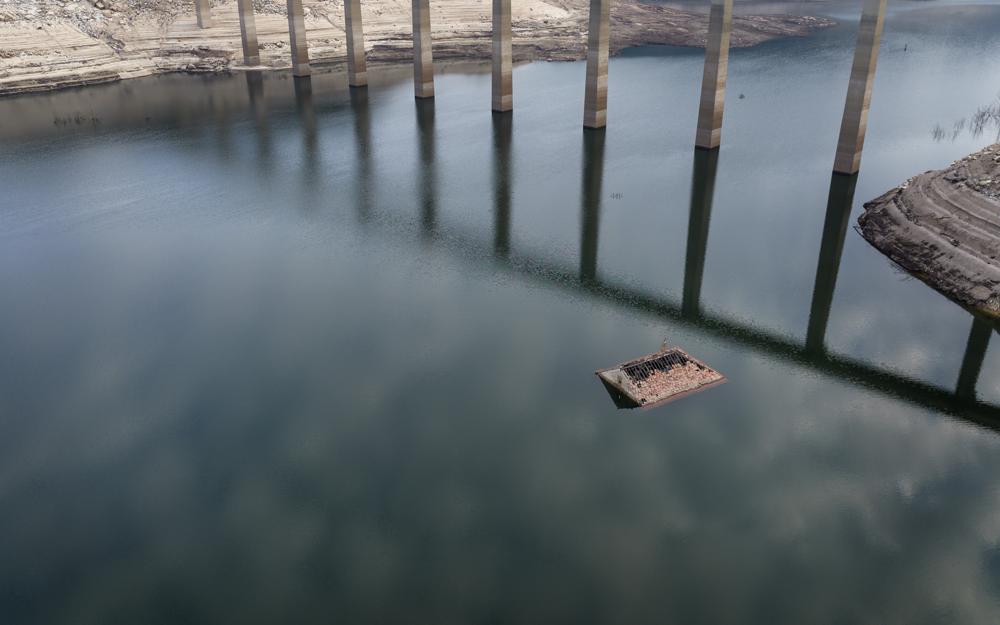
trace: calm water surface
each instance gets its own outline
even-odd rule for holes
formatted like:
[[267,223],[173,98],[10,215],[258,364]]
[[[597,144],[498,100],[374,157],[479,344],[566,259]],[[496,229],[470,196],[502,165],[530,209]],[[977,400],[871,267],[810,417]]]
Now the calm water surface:
[[[995,98],[1000,88],[1000,7],[909,5],[894,9],[883,43],[863,170],[855,182],[830,175],[857,21],[820,34],[733,52],[723,148],[716,158],[692,151],[702,52],[669,48],[633,51],[611,63],[607,133],[581,132],[584,64],[531,64],[515,69],[516,110],[510,123],[491,118],[485,68],[452,68],[438,75],[436,102],[414,103],[406,70],[373,69],[370,89],[349,93],[342,74],[319,74],[306,86],[286,76],[166,77],[0,102],[0,523],[0,622],[5,624],[272,623],[997,623],[1000,608],[1000,340],[959,307],[893,268],[851,229],[863,203],[922,170],[941,167],[992,140],[986,135],[933,136]],[[654,411],[617,411],[592,371],[656,349],[665,337],[727,374],[729,384]]]

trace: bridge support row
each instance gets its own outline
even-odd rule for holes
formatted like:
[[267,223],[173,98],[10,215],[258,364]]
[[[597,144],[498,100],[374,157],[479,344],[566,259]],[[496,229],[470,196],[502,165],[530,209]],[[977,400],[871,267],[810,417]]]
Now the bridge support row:
[[[859,172],[881,36],[883,30],[886,0],[865,0],[834,166],[834,172],[849,175]],[[720,146],[727,76],[732,20],[732,0],[712,0],[695,145],[700,148],[713,149]],[[601,128],[606,126],[609,37],[609,0],[591,0],[588,45],[584,122],[585,128]]]
[[[883,30],[886,0],[865,0],[834,165],[834,172],[851,175],[859,171],[881,35]],[[695,144],[699,148],[714,149],[720,146],[726,88],[732,19],[733,0],[712,0]],[[590,8],[584,116],[585,128],[602,128],[606,126],[610,14],[610,0],[590,0]],[[512,39],[511,0],[493,0],[492,109],[500,113],[512,110]],[[429,0],[412,0],[414,66],[414,89],[416,98],[434,97],[434,74]],[[360,0],[345,0],[345,23],[347,35],[349,84],[355,87],[367,85],[367,79]],[[302,0],[287,0],[293,72],[297,76],[311,75]],[[254,66],[260,62],[252,0],[237,0],[245,64]],[[209,0],[194,0],[199,27],[206,28],[212,24]]]

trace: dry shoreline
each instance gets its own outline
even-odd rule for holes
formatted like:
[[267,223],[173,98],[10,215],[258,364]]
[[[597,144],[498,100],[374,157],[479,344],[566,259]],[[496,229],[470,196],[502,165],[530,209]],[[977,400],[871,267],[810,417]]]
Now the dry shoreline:
[[[241,66],[242,56],[235,0],[213,2],[213,26],[203,30],[196,25],[192,2],[179,0],[51,0],[46,5],[33,0],[18,0],[0,10],[0,96],[107,82],[167,72],[222,72]],[[585,57],[588,5],[587,0],[524,0],[513,3],[514,60],[575,60]],[[705,46],[707,15],[629,0],[615,0],[612,5],[611,54],[626,48],[643,45]],[[431,0],[435,59],[487,59],[491,54],[490,5],[487,0]],[[366,0],[362,5],[368,59],[374,62],[408,62],[412,54],[409,0]],[[342,0],[305,0],[310,55],[315,64],[343,63],[346,53]],[[834,23],[830,20],[808,16],[768,16],[734,16],[731,46],[743,48],[781,37],[801,36]],[[258,0],[256,21],[263,67],[281,69],[289,67],[287,20],[282,8],[269,0]]]
[[945,169],[923,173],[865,205],[865,211],[859,218],[859,231],[867,241],[901,267],[953,300],[974,311],[995,319],[1000,319],[1000,144],[995,144],[960,160]]

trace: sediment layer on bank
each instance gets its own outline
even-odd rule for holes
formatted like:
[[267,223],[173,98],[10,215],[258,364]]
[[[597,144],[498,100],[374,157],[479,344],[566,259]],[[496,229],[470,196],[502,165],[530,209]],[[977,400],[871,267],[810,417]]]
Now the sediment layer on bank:
[[[193,0],[52,0],[44,4],[33,0],[17,0],[0,10],[0,95],[48,90],[174,71],[223,71],[243,63],[236,0],[213,2],[213,26],[203,30],[196,25]],[[526,0],[513,2],[514,60],[572,60],[585,57],[589,0]],[[616,0],[611,7],[611,53],[639,45],[705,46],[708,16],[632,0]],[[435,58],[489,58],[491,51],[491,3],[487,0],[431,0]],[[366,0],[362,5],[368,59],[377,62],[410,61],[412,48],[409,0]],[[310,52],[315,63],[337,63],[347,58],[342,0],[304,0]],[[738,16],[733,19],[732,47],[746,47],[780,37],[804,35],[833,23],[813,16]],[[262,65],[275,68],[289,67],[287,19],[281,6],[270,0],[257,1],[256,21]]]
[[954,300],[970,308],[1000,318],[1000,182],[1000,144],[995,144],[956,162],[946,169],[926,172],[865,205],[865,211],[859,218],[860,232],[867,241],[903,268]]

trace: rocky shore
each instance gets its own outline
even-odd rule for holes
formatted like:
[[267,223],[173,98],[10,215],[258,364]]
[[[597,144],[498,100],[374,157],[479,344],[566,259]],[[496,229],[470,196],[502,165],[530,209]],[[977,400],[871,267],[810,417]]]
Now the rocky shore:
[[865,211],[859,218],[860,232],[867,241],[903,268],[962,305],[995,318],[1000,318],[1000,187],[1000,144],[995,144],[956,162],[944,170],[926,172],[865,205]]
[[[235,0],[214,1],[212,5],[213,26],[203,30],[196,25],[193,0],[0,0],[0,95],[40,91],[175,71],[219,72],[238,67],[242,62],[238,19]],[[585,57],[588,0],[524,0],[513,2],[514,60],[571,60]],[[639,45],[705,46],[708,16],[633,0],[615,0],[611,9],[611,53]],[[435,58],[443,60],[489,58],[491,51],[491,4],[489,0],[431,0]],[[403,62],[411,59],[410,0],[365,0],[362,4],[368,57],[371,62]],[[311,58],[318,64],[343,62],[347,53],[343,19],[343,0],[304,0]],[[744,47],[781,37],[804,35],[833,23],[817,17],[768,15],[734,17],[731,46]],[[255,0],[262,64],[275,69],[289,67],[288,35],[284,1]]]

